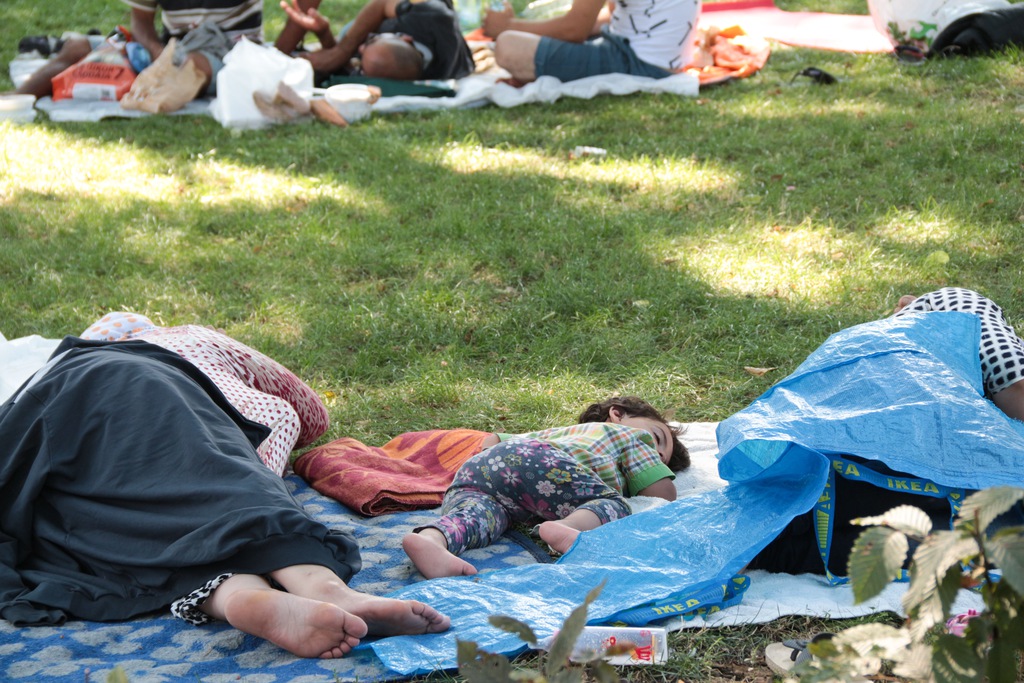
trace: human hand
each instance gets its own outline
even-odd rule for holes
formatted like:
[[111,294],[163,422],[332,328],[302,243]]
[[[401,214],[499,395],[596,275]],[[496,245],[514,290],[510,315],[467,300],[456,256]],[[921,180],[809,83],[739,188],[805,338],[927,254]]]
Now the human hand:
[[324,32],[329,32],[330,28],[328,19],[318,12],[315,7],[311,7],[307,10],[303,10],[297,0],[291,0],[290,5],[288,0],[281,0],[280,5],[282,9],[291,21],[305,30],[313,33],[319,36]]
[[503,0],[503,8],[499,10],[490,8],[485,12],[481,25],[485,35],[491,38],[495,38],[501,33],[505,31],[515,17],[514,10],[507,0]]

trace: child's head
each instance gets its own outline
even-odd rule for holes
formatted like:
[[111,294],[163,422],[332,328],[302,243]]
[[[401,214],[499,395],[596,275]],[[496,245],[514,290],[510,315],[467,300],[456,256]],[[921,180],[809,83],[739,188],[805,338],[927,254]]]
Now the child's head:
[[[645,419],[664,425],[670,436],[670,454],[667,464],[672,471],[680,472],[688,468],[690,464],[688,451],[679,438],[682,432],[680,428],[670,426],[658,411],[647,402],[637,397],[627,396],[623,397],[613,397],[599,403],[590,404],[579,417],[579,423],[596,422],[616,422],[629,425],[628,418]],[[665,452],[669,450],[669,445],[665,444]],[[626,422],[621,418],[627,418]]]

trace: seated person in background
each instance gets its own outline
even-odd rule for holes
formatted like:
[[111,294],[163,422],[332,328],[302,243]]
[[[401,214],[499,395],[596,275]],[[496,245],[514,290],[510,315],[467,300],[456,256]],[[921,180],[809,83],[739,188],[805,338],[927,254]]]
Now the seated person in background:
[[281,6],[290,18],[274,45],[282,52],[290,54],[297,48],[306,32],[313,32],[320,41],[321,50],[296,55],[311,61],[319,81],[333,74],[361,75],[399,80],[442,80],[460,78],[471,74],[475,68],[472,54],[461,33],[451,0],[370,0],[337,39],[331,32],[328,20],[316,10],[321,0],[291,0],[292,4],[282,1]]
[[484,32],[495,40],[495,62],[520,82],[530,82],[549,74],[564,82],[601,74],[620,73],[663,79],[690,63],[701,0],[645,0],[625,2],[608,2],[611,9],[606,25],[599,28],[606,0],[573,0],[571,7],[564,15],[544,20],[528,20],[515,18],[513,10],[507,1],[503,10],[488,10],[483,21]]
[[[179,39],[174,61],[178,66],[189,60],[204,77],[204,84],[199,94],[215,95],[216,75],[223,66],[222,59],[235,43],[243,36],[256,42],[262,42],[262,1],[257,0],[122,0],[131,8],[130,31],[133,40],[147,50],[151,61],[157,58],[170,38]],[[66,40],[54,58],[30,77],[17,89],[18,93],[44,97],[52,94],[52,79],[84,58],[104,41],[102,36],[82,36]],[[155,20],[157,6],[162,10],[163,35],[158,35]],[[188,34],[199,28],[203,30],[194,36],[192,46],[186,41]]]

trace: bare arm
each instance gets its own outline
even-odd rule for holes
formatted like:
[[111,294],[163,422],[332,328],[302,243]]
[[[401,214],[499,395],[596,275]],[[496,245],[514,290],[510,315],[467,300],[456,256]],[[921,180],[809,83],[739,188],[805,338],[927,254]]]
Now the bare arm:
[[312,32],[317,36],[322,48],[329,48],[334,46],[336,42],[330,28],[328,20],[317,11],[321,0],[291,0],[291,5],[285,0],[281,0],[280,5],[288,17],[288,21],[275,42],[275,47],[284,54],[289,54],[296,49],[307,32]]
[[515,18],[511,7],[507,2],[503,11],[488,11],[483,20],[483,28],[486,35],[493,38],[508,30],[522,31],[565,41],[579,43],[591,36],[600,14],[605,5],[605,0],[574,0],[569,10],[563,15],[545,20],[530,20]]
[[340,41],[332,47],[304,55],[312,64],[316,71],[324,73],[333,73],[346,66],[370,33],[377,31],[384,19],[396,17],[395,8],[400,0],[369,0],[353,21],[352,25]]
[[676,490],[672,480],[666,477],[657,481],[645,488],[639,491],[637,495],[657,497],[670,501],[676,500]]
[[154,61],[163,51],[164,45],[157,34],[155,24],[155,12],[144,11],[133,7],[130,14],[130,31],[134,41],[144,46],[150,54]]

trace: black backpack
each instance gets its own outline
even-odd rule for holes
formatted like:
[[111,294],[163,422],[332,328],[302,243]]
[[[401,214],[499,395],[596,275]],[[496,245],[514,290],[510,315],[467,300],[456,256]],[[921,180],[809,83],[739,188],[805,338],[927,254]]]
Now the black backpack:
[[946,26],[933,40],[928,55],[929,57],[962,55],[967,56],[979,55],[1001,50],[1009,46],[1024,47],[1024,4],[1019,4],[1008,8],[989,10],[963,16]]

